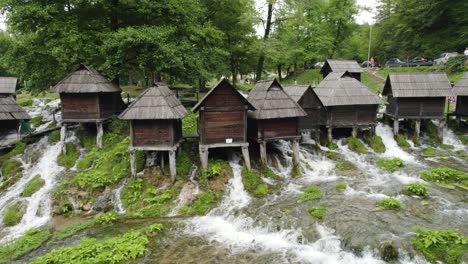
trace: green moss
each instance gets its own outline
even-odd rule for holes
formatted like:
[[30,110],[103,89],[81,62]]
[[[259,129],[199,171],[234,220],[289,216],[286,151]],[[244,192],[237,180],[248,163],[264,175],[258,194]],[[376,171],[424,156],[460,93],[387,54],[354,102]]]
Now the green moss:
[[342,162],[336,162],[335,164],[335,168],[338,169],[342,169],[344,165],[343,164]]
[[308,211],[310,215],[320,220],[322,220],[324,216],[325,216],[327,212],[327,208],[325,207],[310,207]]
[[183,121],[184,121],[182,125],[183,135],[197,135],[198,133],[197,129],[198,127],[198,113],[194,113],[189,109],[187,109],[189,113],[184,119]]
[[329,149],[332,150],[336,150],[338,147],[338,145],[334,143],[329,143],[328,146]]
[[1,169],[3,174],[3,179],[0,183],[0,191],[2,191],[16,183],[20,178],[21,178],[23,169],[22,164],[20,161],[12,159],[13,160],[8,160],[4,161],[1,165],[2,165]]
[[381,136],[374,135],[372,136],[366,136],[365,139],[368,145],[377,153],[384,153],[386,150],[385,144],[384,146]]
[[26,148],[26,143],[22,142],[18,142],[15,146],[14,148],[4,155],[0,156],[0,164],[4,161],[13,157],[17,155],[23,154]]
[[425,131],[428,138],[426,139],[426,143],[432,144],[437,146],[438,145],[442,144],[441,136],[440,138],[438,129],[432,122],[428,122],[427,124],[426,131]]
[[433,157],[437,156],[437,154],[436,150],[432,149],[434,148],[428,147],[430,148],[426,148],[422,153],[423,156],[428,157]]
[[37,116],[31,119],[30,121],[32,125],[36,128],[40,126],[41,125],[43,120],[43,116],[42,115],[38,115],[40,116]]
[[[261,175],[262,175],[267,178],[274,179],[276,179],[278,176],[267,166],[262,164],[261,167]],[[308,164],[305,165],[308,166]]]
[[19,223],[21,220],[26,210],[26,208],[24,204],[20,202],[18,202],[13,205],[5,210],[4,212],[3,219],[3,223],[7,226],[13,226]]
[[403,134],[399,134],[396,136],[396,140],[399,147],[403,149],[409,149],[410,147],[410,145],[406,139],[406,138]]
[[440,144],[437,146],[443,149],[449,150],[453,150],[454,148],[454,146],[452,145],[444,144]]
[[459,150],[455,152],[458,156],[464,159],[468,160],[468,155],[465,151],[461,150]]
[[349,149],[355,152],[360,154],[364,154],[368,152],[367,148],[364,145],[359,139],[353,137],[349,137],[347,140],[348,145]]
[[84,158],[79,161],[78,160],[77,167],[78,171],[82,172],[90,168],[95,160],[96,158],[96,153],[95,151],[87,154]]
[[32,98],[19,98],[17,101],[18,105],[22,106],[23,107],[31,107],[33,103],[33,102]]
[[96,216],[95,220],[95,224],[102,225],[106,225],[114,223],[118,220],[118,214],[114,211],[109,211],[111,212],[103,213],[102,213]]
[[347,187],[347,186],[344,182],[341,182],[337,183],[335,187],[336,189],[336,190],[340,191],[344,191]]
[[232,169],[227,161],[218,159],[219,160],[210,161],[206,170],[202,170],[201,172],[200,181],[199,181],[202,187],[207,188],[208,188],[208,184],[209,180],[211,180],[219,176],[223,173],[227,172],[231,172],[231,176],[232,174]]
[[198,196],[191,205],[185,205],[180,209],[179,213],[183,215],[191,216],[196,215],[204,215],[212,208],[216,205],[216,194],[212,192],[205,192],[198,195]]
[[262,197],[266,196],[268,192],[268,185],[265,184],[256,170],[252,169],[250,171],[244,166],[242,170],[242,177],[244,186],[247,192],[254,196],[259,198]]
[[73,143],[66,143],[66,154],[62,153],[59,155],[57,160],[58,164],[64,167],[68,168],[72,168],[75,164],[79,157],[80,153],[79,151]]
[[305,188],[304,193],[300,195],[298,201],[299,203],[307,201],[316,200],[320,199],[323,195],[321,190],[318,187],[314,186],[309,186]]
[[293,168],[291,172],[291,177],[296,178],[300,177],[301,175],[302,177],[302,172],[300,167],[298,164],[297,166],[293,166]]
[[448,264],[457,264],[462,262],[462,257],[468,250],[468,237],[462,235],[456,230],[435,230],[423,228],[418,228],[416,231],[416,238],[412,241],[415,248],[424,255],[426,259],[432,262],[441,261]]
[[430,171],[423,171],[422,174],[422,179],[429,182],[445,184],[461,184],[465,186],[468,186],[468,173],[459,170],[443,167],[441,168],[435,168]]
[[43,186],[44,186],[45,182],[41,177],[40,175],[36,175],[30,180],[24,189],[21,195],[23,197],[29,197],[31,196],[38,190]]
[[180,155],[178,155],[176,162],[176,168],[177,174],[180,178],[187,177],[187,176],[191,171],[193,164],[192,160],[190,158],[189,151],[187,147],[183,147]]
[[401,202],[396,199],[392,197],[388,198],[384,198],[378,201],[377,204],[377,208],[387,210],[397,210],[401,208],[402,208],[402,206]]
[[327,158],[328,158],[335,161],[338,160],[338,156],[336,152],[327,152]]
[[51,144],[55,143],[59,141],[60,141],[60,132],[59,130],[55,130],[53,131],[52,131],[49,137],[48,143],[49,142]]
[[25,235],[4,245],[0,245],[0,263],[6,263],[15,260],[29,252],[38,248],[46,241],[48,240],[51,234],[48,229],[32,229],[27,231]]
[[382,158],[377,160],[377,166],[382,169],[384,169],[390,172],[394,172],[398,170],[400,168],[404,166],[404,161],[398,158],[388,159],[382,159]]
[[95,220],[93,219],[87,221],[83,223],[73,224],[66,225],[60,228],[54,235],[52,239],[52,240],[56,241],[60,241],[64,239],[72,236],[76,234],[81,231],[91,227],[95,225]]
[[428,188],[420,183],[416,182],[408,185],[401,192],[407,195],[413,195],[425,198],[429,197],[429,193]]

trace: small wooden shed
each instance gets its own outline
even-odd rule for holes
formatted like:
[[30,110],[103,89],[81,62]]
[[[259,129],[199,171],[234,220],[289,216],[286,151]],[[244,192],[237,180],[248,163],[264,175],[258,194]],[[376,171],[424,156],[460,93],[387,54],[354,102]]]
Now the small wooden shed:
[[468,73],[465,73],[465,74],[461,80],[456,84],[453,90],[454,95],[457,96],[456,103],[456,108],[454,112],[450,115],[456,116],[458,123],[462,117],[468,117]]
[[6,96],[0,95],[0,139],[9,134],[12,134],[12,132],[16,131],[18,141],[20,138],[20,125],[22,120],[29,120],[30,118],[28,114],[16,103],[15,99],[11,96]]
[[284,90],[294,101],[298,103],[307,114],[307,116],[301,117],[299,119],[299,130],[304,131],[318,130],[320,126],[320,115],[324,108],[323,104],[313,89],[311,85],[292,85],[290,86],[285,86]]
[[[175,180],[176,172],[176,153],[182,141],[182,119],[188,114],[185,108],[165,83],[158,83],[154,86],[147,89],[140,95],[136,99],[125,111],[120,114],[119,118],[130,122],[131,144],[130,142],[131,170],[133,175],[136,176],[135,155],[135,150],[150,151],[167,151],[169,155],[170,173],[173,181]],[[162,163],[165,159],[161,156]]]
[[15,77],[0,77],[0,96],[4,96],[3,97],[7,96],[11,96],[15,97],[15,93],[17,84],[17,78]]
[[320,124],[328,129],[328,141],[332,142],[332,132],[333,128],[353,128],[353,136],[357,136],[357,129],[367,127],[373,129],[376,124],[376,117],[379,105],[384,103],[382,99],[376,94],[372,93],[364,84],[354,78],[352,74],[348,72],[343,72],[339,73],[333,72],[328,75],[314,90],[317,95],[325,107],[325,111],[321,111]]
[[348,71],[353,77],[359,81],[361,81],[361,74],[363,71],[362,67],[354,60],[341,60],[327,59],[323,67],[321,68],[321,72],[324,79],[328,74],[332,73],[330,72],[340,73]]
[[250,171],[250,161],[248,148],[249,144],[247,141],[247,114],[248,110],[255,110],[254,106],[224,78],[210,90],[193,108],[193,112],[199,112],[199,126],[198,124],[200,158],[202,163],[203,168],[207,169],[208,163],[208,152],[210,148],[231,147],[241,147],[246,166]]
[[394,120],[394,134],[397,135],[399,128],[399,119],[411,119],[416,121],[415,130],[416,136],[419,136],[421,120],[428,119],[439,119],[439,129],[442,129],[443,126],[446,97],[453,95],[452,88],[445,73],[395,73],[389,75],[386,80],[383,92],[382,94],[388,98],[388,103],[385,114],[388,117]]
[[66,127],[67,123],[96,123],[97,129],[97,144],[98,148],[102,148],[102,138],[103,130],[102,123],[107,120],[113,115],[118,114],[126,107],[120,95],[121,91],[119,87],[108,80],[93,68],[84,64],[80,64],[76,71],[71,73],[52,88],[51,92],[60,94],[62,118],[62,139],[65,139]]
[[289,140],[293,142],[293,149],[295,165],[299,164],[299,141],[300,137],[299,124],[299,118],[307,116],[307,113],[301,108],[299,104],[286,93],[278,81],[275,79],[271,81],[259,81],[251,91],[248,97],[249,102],[258,110],[249,112],[249,137],[256,141],[260,144],[261,161],[265,164],[267,163],[266,147],[266,143],[270,141],[285,140]]

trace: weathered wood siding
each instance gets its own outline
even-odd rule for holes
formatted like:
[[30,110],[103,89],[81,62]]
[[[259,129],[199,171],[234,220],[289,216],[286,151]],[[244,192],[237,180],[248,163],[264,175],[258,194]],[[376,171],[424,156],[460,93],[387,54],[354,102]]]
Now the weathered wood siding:
[[174,143],[174,128],[172,120],[132,120],[132,131],[133,129],[132,138],[133,146],[172,146]]
[[[322,70],[322,75],[324,79],[328,74],[332,72],[332,71],[328,64],[326,64],[324,68]],[[350,73],[353,77],[359,81],[361,81],[361,73],[351,72]]]
[[298,118],[282,118],[278,119],[274,119],[256,120],[257,129],[255,138],[259,140],[279,139],[284,138],[288,138],[298,136],[300,135],[299,130],[298,122]]
[[116,92],[114,93],[100,93],[99,96],[99,103],[100,111],[99,115],[101,119],[106,119],[112,116],[112,115],[120,113],[123,109],[123,102],[121,98],[120,92]]
[[98,105],[99,99],[97,94],[81,93],[62,93],[60,95],[62,107],[62,119],[99,119],[99,109]]
[[322,106],[317,96],[309,89],[299,101],[298,103],[307,113],[307,117],[299,117],[299,129],[303,130],[314,129],[320,126],[320,114],[322,110]]
[[374,125],[376,122],[376,118],[378,107],[377,105],[358,105],[354,106],[338,106],[328,107],[327,110],[322,112],[321,117],[321,124],[328,127],[345,128],[357,126],[365,126]]
[[457,98],[456,109],[455,113],[458,115],[467,116],[468,116],[468,96],[458,96]]
[[229,87],[217,87],[205,101],[200,111],[200,117],[199,130],[200,140],[202,144],[228,143],[226,142],[232,139],[232,143],[239,143],[246,142],[246,133],[247,126],[246,122],[247,118],[247,109],[245,104],[238,95],[236,91]]
[[434,118],[440,118],[444,116],[445,101],[445,97],[415,97],[411,98],[396,98],[395,100],[389,101],[389,106],[388,104],[387,109],[390,107],[391,112],[386,112],[400,118],[421,118],[425,119]]

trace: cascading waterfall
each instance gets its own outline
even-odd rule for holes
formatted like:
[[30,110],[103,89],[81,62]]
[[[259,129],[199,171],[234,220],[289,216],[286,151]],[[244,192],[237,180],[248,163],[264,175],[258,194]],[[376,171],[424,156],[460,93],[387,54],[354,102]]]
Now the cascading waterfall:
[[287,141],[281,140],[276,143],[275,142],[275,146],[281,153],[282,157],[285,161],[285,165],[283,165],[283,164],[277,155],[273,156],[275,160],[277,167],[271,165],[271,160],[269,163],[268,167],[277,175],[285,179],[290,177],[293,167],[293,160],[291,154],[292,152],[291,143]]
[[114,205],[114,209],[118,214],[122,215],[126,213],[126,211],[122,203],[121,198],[121,194],[122,190],[127,183],[128,182],[128,178],[124,178],[119,184],[116,189],[115,189],[111,192],[113,193],[112,200]]
[[394,138],[392,130],[388,125],[384,125],[384,124],[379,123],[376,127],[376,134],[381,137],[386,149],[385,153],[382,154],[383,157],[392,158],[398,157],[399,158],[406,162],[413,163],[418,163],[416,159],[411,155],[400,148]]
[[[52,145],[48,144],[48,137],[44,137],[36,144],[30,152],[44,150],[39,160],[34,164],[27,164],[19,158],[18,159],[23,162],[24,169],[22,178],[16,183],[0,195],[0,217],[3,216],[4,211],[10,206],[16,202],[20,201],[27,204],[24,216],[19,224],[11,227],[0,226],[3,230],[0,231],[3,237],[0,239],[0,243],[4,243],[13,239],[21,236],[27,231],[32,228],[36,228],[45,225],[50,219],[51,204],[50,195],[57,182],[57,176],[65,169],[57,164],[57,158],[60,153],[62,147],[60,142]],[[21,197],[21,194],[28,182],[38,174],[45,182],[44,186],[42,187],[30,197]]]
[[466,147],[458,138],[452,130],[446,127],[444,127],[443,132],[443,144],[450,145],[452,145],[456,151],[459,150],[465,150],[466,148]]
[[189,176],[190,182],[188,182],[183,186],[177,199],[177,204],[171,211],[168,215],[169,216],[175,216],[179,212],[180,208],[199,194],[199,188],[198,183],[195,178],[198,170],[198,167],[194,164],[193,163]]
[[[41,98],[34,98],[32,107],[26,108],[27,113],[32,117],[42,116],[42,122],[43,124],[36,128],[34,128],[36,132],[45,130],[52,124],[54,117],[53,112],[57,109],[59,109],[60,102],[59,98],[48,102],[47,99]],[[61,112],[56,112],[55,115],[55,121],[58,123],[61,119]]]

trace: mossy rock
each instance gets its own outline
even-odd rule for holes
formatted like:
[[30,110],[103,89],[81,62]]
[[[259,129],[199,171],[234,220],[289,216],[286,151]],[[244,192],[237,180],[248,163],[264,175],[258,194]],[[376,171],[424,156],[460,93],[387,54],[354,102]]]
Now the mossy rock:
[[376,135],[369,135],[365,137],[366,142],[376,153],[384,153],[386,150],[386,148],[381,137]]
[[1,169],[3,174],[3,179],[0,183],[0,191],[2,191],[6,189],[14,184],[22,177],[22,173],[23,169],[22,164],[20,161],[13,159],[9,160],[5,160],[1,165],[2,165]]
[[3,217],[3,223],[7,226],[12,226],[16,225],[21,222],[21,220],[26,211],[26,206],[22,202],[18,202],[13,205],[5,210]]
[[348,145],[349,149],[357,153],[362,154],[368,153],[368,151],[364,144],[358,139],[353,137],[349,137],[347,140]]
[[24,189],[21,195],[23,197],[29,197],[31,196],[38,190],[42,187],[44,186],[45,182],[41,177],[40,175],[36,175],[30,180]]
[[379,159],[377,160],[377,164],[379,168],[384,169],[390,172],[394,172],[404,166],[404,161],[398,158],[394,158],[392,159]]
[[80,151],[76,148],[75,144],[69,142],[68,144],[67,142],[65,146],[66,150],[66,154],[62,153],[59,155],[57,160],[58,164],[69,169],[73,167],[78,159],[80,155]]
[[422,154],[425,158],[426,157],[436,157],[437,155],[437,151],[431,147],[427,148],[422,152]]
[[256,170],[252,168],[250,171],[244,166],[242,170],[242,177],[243,183],[247,192],[256,197],[259,198],[266,196],[268,193],[269,189],[268,185],[264,183],[260,176],[260,175]]
[[0,157],[0,164],[4,161],[13,157],[17,155],[23,154],[27,146],[25,142],[18,142],[12,150],[11,150],[7,153],[1,156]]
[[328,211],[326,207],[321,206],[319,207],[310,207],[308,211],[310,215],[320,220],[322,220]]
[[199,194],[192,204],[188,205],[184,205],[180,210],[179,213],[182,215],[192,216],[197,215],[205,215],[212,208],[216,206],[218,198],[217,199],[217,194],[216,194],[212,192],[206,192]]
[[346,190],[347,186],[347,184],[343,182],[338,182],[340,183],[337,183],[335,187],[337,189],[335,190],[342,191]]
[[315,186],[309,186],[304,189],[304,193],[299,196],[298,201],[299,203],[309,201],[315,200],[319,200],[323,195],[322,191],[317,187]]
[[43,117],[44,116],[41,115],[37,116],[31,119],[30,121],[31,123],[34,127],[35,128],[39,127],[42,123],[43,119]]
[[397,134],[396,139],[397,144],[400,148],[405,149],[405,150],[410,148],[411,147],[407,140],[406,141],[406,137],[402,134]]
[[402,208],[403,206],[400,201],[399,202],[396,198],[390,197],[388,198],[384,198],[378,201],[377,203],[377,207],[378,209],[389,210],[398,210]]
[[49,136],[49,140],[47,141],[51,144],[56,143],[59,141],[60,141],[60,131],[58,130],[54,130],[54,132],[53,130]]
[[399,256],[398,248],[396,247],[392,241],[386,241],[379,245],[379,252],[382,259],[387,262],[394,261],[398,260]]

